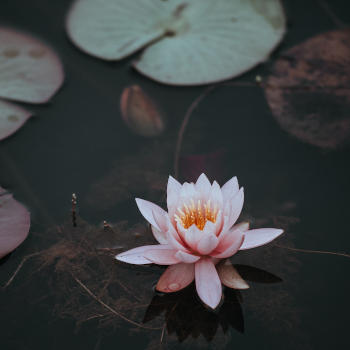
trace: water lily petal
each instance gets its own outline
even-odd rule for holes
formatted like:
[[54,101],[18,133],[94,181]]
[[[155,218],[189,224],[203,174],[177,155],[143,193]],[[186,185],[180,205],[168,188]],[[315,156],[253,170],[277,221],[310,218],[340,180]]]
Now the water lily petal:
[[172,265],[180,262],[182,261],[175,256],[175,255],[177,251],[171,247],[170,249],[150,249],[146,251],[145,250],[144,256],[145,258],[154,263],[160,265]]
[[196,289],[199,296],[202,301],[211,308],[214,309],[217,307],[220,302],[222,294],[222,289],[221,282],[214,264],[210,258],[203,258],[195,263],[195,277]]
[[162,275],[159,280],[156,287],[158,291],[167,293],[171,292],[175,292],[184,288],[190,284],[194,279],[195,274],[194,271],[194,264],[180,263],[168,267]]
[[202,236],[202,231],[198,229],[198,228],[194,223],[192,226],[188,228],[185,232],[185,240],[186,244],[194,250],[198,249],[197,248],[198,243]]
[[185,246],[184,242],[180,236],[179,237],[178,233],[172,228],[167,231],[167,240],[169,243],[174,249],[188,252],[188,250]]
[[179,193],[181,189],[182,185],[176,180],[171,176],[169,176],[167,187],[167,205],[169,213],[176,210],[176,206],[178,199]]
[[230,288],[237,289],[247,289],[250,287],[249,286],[244,279],[240,276],[238,272],[229,260],[226,260],[226,261],[217,265],[217,271],[222,284]]
[[190,264],[190,263],[194,263],[200,259],[200,257],[183,251],[178,251],[175,255],[178,259],[185,263]]
[[115,256],[116,259],[120,261],[132,264],[148,264],[153,263],[148,259],[144,257],[145,253],[149,250],[154,250],[158,249],[159,250],[163,249],[168,250],[173,248],[169,245],[148,245],[144,246],[138,247],[121,253]]
[[232,227],[232,230],[239,229],[243,232],[244,232],[248,231],[250,226],[249,222],[242,222],[238,224],[237,224]]
[[167,236],[166,232],[158,230],[155,226],[151,225],[151,229],[154,237],[160,244],[168,244]]
[[213,234],[204,234],[206,235],[202,235],[202,236],[199,242],[198,241],[197,250],[198,252],[203,255],[206,255],[210,253],[215,249],[219,242],[219,239]]
[[138,198],[136,198],[136,202],[139,209],[141,213],[144,217],[151,225],[155,226],[158,230],[167,232],[168,228],[167,221],[167,216],[168,216],[167,212],[157,205],[151,202]]
[[237,177],[233,177],[223,185],[221,189],[222,191],[224,203],[226,203],[236,195],[239,190],[239,187]]
[[[223,245],[221,245],[221,240],[218,247],[216,251],[215,250],[213,254],[211,254],[212,257],[221,258],[226,258],[231,256],[235,254],[240,248],[241,247],[244,240],[244,235],[242,231],[238,230],[235,230],[225,237],[225,241]],[[220,252],[219,251],[223,248],[224,248],[224,250]]]
[[282,229],[266,228],[263,228],[259,229],[255,229],[245,232],[245,238],[240,250],[250,249],[264,245],[270,242],[279,236],[284,232]]
[[205,199],[208,195],[208,194],[211,189],[211,184],[209,180],[205,174],[203,172],[198,178],[196,183],[195,185],[196,189],[201,195],[202,199]]
[[223,202],[223,197],[222,193],[221,188],[217,182],[215,181],[214,181],[212,186],[210,196],[212,204],[213,203],[217,205],[219,207],[217,208],[222,208]]
[[244,201],[244,191],[243,186],[234,197],[231,202],[231,211],[228,222],[227,223],[229,227],[233,227],[231,226],[234,225],[238,218],[242,210]]
[[4,189],[0,187],[0,258],[6,255],[15,249],[25,240],[28,235],[30,226],[30,215],[27,209],[21,204],[13,198],[11,194],[7,193]]

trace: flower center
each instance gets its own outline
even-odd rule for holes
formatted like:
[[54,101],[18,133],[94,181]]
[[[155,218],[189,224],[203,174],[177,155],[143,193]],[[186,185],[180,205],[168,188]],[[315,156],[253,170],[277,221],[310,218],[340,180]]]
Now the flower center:
[[187,229],[194,224],[201,230],[203,230],[207,221],[211,221],[211,222],[215,223],[217,219],[218,209],[216,204],[212,207],[210,199],[204,204],[202,204],[201,200],[197,200],[197,206],[192,198],[189,205],[184,203],[182,207],[177,208],[177,214],[174,215],[176,222],[181,224],[185,229]]

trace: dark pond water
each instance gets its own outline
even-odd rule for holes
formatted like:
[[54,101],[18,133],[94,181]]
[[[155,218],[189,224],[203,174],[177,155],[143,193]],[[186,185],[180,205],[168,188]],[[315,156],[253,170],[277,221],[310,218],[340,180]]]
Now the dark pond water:
[[[106,63],[81,53],[68,41],[63,28],[64,18],[71,0],[2,0],[0,4],[0,24],[11,25],[31,32],[44,39],[57,50],[65,66],[66,80],[62,89],[49,104],[42,106],[27,106],[37,114],[14,136],[0,144],[0,184],[11,191],[30,209],[32,216],[32,234],[21,247],[0,262],[0,283],[4,284],[25,255],[57,245],[41,260],[29,259],[12,284],[1,292],[1,349],[136,349],[181,348],[308,349],[349,348],[349,282],[350,260],[344,257],[296,252],[272,245],[236,255],[232,260],[252,288],[240,293],[226,291],[224,304],[216,314],[201,307],[192,287],[173,295],[156,295],[152,289],[163,269],[156,267],[132,267],[115,263],[109,255],[93,256],[91,247],[112,247],[120,250],[153,241],[134,202],[136,196],[164,204],[164,189],[168,175],[173,173],[175,147],[178,129],[189,105],[206,87],[178,88],[162,86],[144,78],[130,68],[130,59],[115,63]],[[194,112],[184,136],[180,169],[183,179],[201,170],[222,181],[236,174],[245,188],[246,198],[242,217],[256,226],[283,227],[287,232],[275,244],[293,247],[343,252],[350,252],[350,231],[348,226],[350,186],[349,149],[327,151],[302,143],[279,128],[270,111],[261,88],[252,84],[248,86],[221,86],[208,95]],[[146,139],[132,133],[122,121],[119,110],[119,97],[124,87],[138,83],[159,103],[167,116],[167,130],[158,138]],[[282,51],[318,33],[335,28],[334,22],[318,1],[285,1],[289,25],[285,40],[270,61],[235,80],[253,82],[256,75],[267,75],[271,63]],[[102,306],[83,288],[82,284],[109,305],[147,329],[128,323]],[[72,192],[78,193],[79,219],[77,228],[70,227],[70,201]],[[345,1],[328,1],[339,18],[349,23],[349,4]],[[211,154],[201,169],[191,169],[188,155]],[[114,233],[100,228],[103,219],[113,223]],[[85,236],[88,243],[79,243]]]

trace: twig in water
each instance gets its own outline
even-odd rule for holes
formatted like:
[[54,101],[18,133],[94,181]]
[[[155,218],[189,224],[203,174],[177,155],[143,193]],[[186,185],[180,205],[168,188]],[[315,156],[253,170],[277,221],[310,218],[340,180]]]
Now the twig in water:
[[152,330],[161,330],[161,328],[158,328],[145,326],[127,318],[127,317],[117,311],[97,297],[87,286],[76,277],[72,274],[73,279],[94,299],[101,305],[108,310],[125,321],[134,325],[140,328],[142,328]]
[[3,287],[4,289],[8,287],[13,281],[14,279],[21,269],[26,261],[31,258],[41,254],[43,252],[37,252],[32,254],[31,254],[24,257],[21,262],[16,269],[10,278],[7,282]]
[[320,254],[331,255],[341,256],[343,257],[350,258],[350,254],[343,253],[337,252],[325,251],[313,250],[296,248],[284,246],[276,244],[275,245],[275,246],[280,248],[287,249],[292,251],[308,253]]

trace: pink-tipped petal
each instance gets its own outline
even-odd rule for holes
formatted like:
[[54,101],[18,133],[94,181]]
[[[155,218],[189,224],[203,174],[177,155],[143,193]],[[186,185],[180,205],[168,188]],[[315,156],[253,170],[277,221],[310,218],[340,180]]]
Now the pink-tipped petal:
[[217,258],[227,258],[233,255],[239,250],[242,245],[244,240],[244,236],[243,232],[239,230],[234,230],[234,234],[230,235],[230,236],[223,246],[219,247],[220,245],[219,243],[218,249],[227,248],[222,251],[216,252],[218,251],[214,251],[214,253],[210,256]]
[[148,264],[152,263],[149,259],[145,258],[145,254],[147,250],[163,249],[167,250],[171,249],[171,246],[167,245],[148,245],[144,246],[138,247],[121,253],[115,256],[116,259],[123,262],[133,264],[140,264],[140,265],[144,264]]
[[198,229],[198,228],[194,223],[192,226],[188,228],[185,232],[185,240],[188,246],[194,250],[197,250],[197,246],[202,236],[202,231]]
[[37,39],[26,33],[23,33],[16,30],[0,26],[0,97],[23,102],[36,103],[45,103],[53,96],[62,84],[64,79],[64,74],[62,65],[60,60],[54,51],[49,47]]
[[194,263],[200,259],[200,257],[183,251],[179,251],[175,254],[176,258],[177,258],[183,262],[189,264]]
[[245,238],[240,250],[250,249],[264,245],[270,242],[279,236],[283,233],[283,229],[266,228],[263,228],[259,229],[255,229],[245,232]]
[[234,197],[231,202],[231,211],[229,216],[229,220],[228,222],[229,228],[233,226],[231,225],[234,225],[238,218],[242,210],[244,201],[244,191],[243,186]]
[[212,185],[210,194],[211,202],[217,205],[218,205],[219,208],[221,208],[223,203],[223,197],[222,193],[221,188],[217,182],[215,180]]
[[166,232],[161,231],[156,228],[155,226],[151,225],[151,229],[154,237],[160,244],[168,244],[167,236]]
[[210,258],[203,258],[195,263],[195,277],[196,289],[199,296],[202,301],[208,306],[213,309],[217,307],[220,302],[222,294],[222,289],[221,282],[214,264]]
[[4,139],[8,137],[14,133],[20,128],[21,128],[31,115],[32,113],[22,108],[17,106],[0,100],[0,140]]
[[167,225],[168,226],[167,222],[168,214],[162,208],[155,204],[151,202],[142,199],[136,198],[136,202],[139,209],[141,213],[148,222],[152,225],[156,227],[159,231],[164,231],[165,233],[168,229]]
[[249,222],[242,222],[238,224],[237,224],[232,227],[232,230],[234,230],[238,229],[242,231],[243,232],[244,232],[248,231],[250,226]]
[[205,255],[209,254],[215,249],[218,244],[219,241],[217,237],[213,234],[204,234],[199,241],[197,246],[197,250],[200,254]]
[[175,265],[169,266],[160,278],[157,284],[156,289],[161,292],[169,293],[171,292],[175,292],[184,288],[188,286],[194,279],[194,264],[180,263]]
[[233,177],[223,185],[221,189],[222,191],[224,203],[226,203],[230,201],[238,192],[239,191],[239,187],[237,177]]
[[185,251],[187,252],[188,250],[183,242],[183,241],[178,234],[174,229],[169,229],[169,230],[167,233],[167,239],[169,243],[173,248],[177,250]]
[[5,190],[0,187],[0,258],[6,255],[15,249],[25,240],[28,235],[30,226],[30,215],[27,209],[21,204],[13,198],[11,194],[7,193]]
[[242,278],[229,260],[224,261],[224,262],[217,265],[217,271],[222,284],[230,288],[237,289],[247,289],[250,287],[249,286],[243,278]]
[[198,178],[196,183],[195,185],[196,189],[202,196],[202,198],[206,198],[208,194],[211,189],[211,184],[207,177],[203,172]]
[[168,212],[177,210],[174,208],[176,205],[178,200],[178,196],[182,186],[181,185],[178,181],[171,176],[169,176],[167,187],[167,202]]
[[171,249],[151,249],[147,250],[144,254],[144,257],[153,263],[160,265],[172,265],[181,262],[175,255],[177,251],[171,247]]

